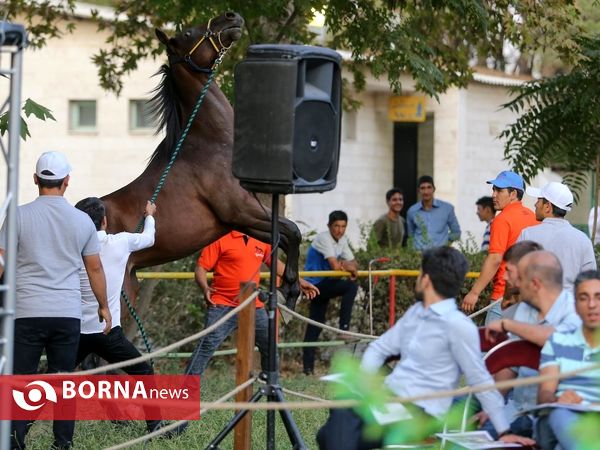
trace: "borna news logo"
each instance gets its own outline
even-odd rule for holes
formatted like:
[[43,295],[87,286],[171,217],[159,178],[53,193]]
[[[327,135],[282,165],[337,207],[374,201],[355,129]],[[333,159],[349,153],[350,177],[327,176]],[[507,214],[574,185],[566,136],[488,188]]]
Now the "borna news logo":
[[198,420],[200,416],[200,377],[187,375],[103,375],[81,376],[70,374],[38,375],[0,375],[0,396],[7,398],[12,393],[13,402],[0,407],[0,420]]
[[12,395],[15,402],[19,407],[27,411],[34,411],[43,407],[47,401],[57,403],[57,395],[55,390],[49,383],[39,380],[28,383],[24,388],[28,388],[31,386],[35,386],[23,392],[23,391],[12,389]]

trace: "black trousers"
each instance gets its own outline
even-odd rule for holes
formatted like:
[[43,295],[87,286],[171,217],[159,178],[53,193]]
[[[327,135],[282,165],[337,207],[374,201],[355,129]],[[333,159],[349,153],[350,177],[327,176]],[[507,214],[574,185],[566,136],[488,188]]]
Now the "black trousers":
[[[366,439],[363,434],[365,422],[351,409],[331,409],[329,418],[317,433],[316,439],[320,450],[365,450],[382,448],[385,443],[383,437],[375,439]],[[439,420],[429,415],[421,408],[413,404],[404,404],[414,418],[394,423],[395,433],[404,436],[407,442],[417,442],[437,432],[442,430],[443,426]],[[385,426],[383,432],[385,438]]]
[[[354,300],[359,286],[354,281],[347,279],[327,278],[317,284],[320,294],[312,300],[310,300],[309,313],[309,318],[321,323],[325,323],[327,308],[331,299],[337,297],[341,297],[341,301],[339,317],[339,329],[346,330],[349,328]],[[315,348],[311,347],[303,349],[303,359],[304,373],[314,371],[315,352]],[[322,329],[313,325],[307,325],[304,342],[312,342],[317,341]]]
[[[48,364],[48,373],[71,372],[75,369],[76,356],[80,330],[80,319],[72,318],[37,317],[15,319],[14,340],[14,374],[23,375],[38,374],[40,359],[45,348]],[[72,444],[75,422],[54,420],[53,425],[54,441],[53,445],[57,448],[70,448]],[[25,449],[25,437],[33,421],[12,421],[11,440],[11,449]]]
[[[102,333],[85,334],[81,334],[79,340],[79,347],[77,352],[76,365],[80,364],[88,355],[93,353],[104,359],[111,364],[136,358],[141,355],[134,345],[126,338],[120,326],[116,326],[106,335]],[[154,375],[152,367],[146,361],[125,367],[121,370],[130,375]],[[147,420],[148,431],[152,431],[160,421],[158,420]]]

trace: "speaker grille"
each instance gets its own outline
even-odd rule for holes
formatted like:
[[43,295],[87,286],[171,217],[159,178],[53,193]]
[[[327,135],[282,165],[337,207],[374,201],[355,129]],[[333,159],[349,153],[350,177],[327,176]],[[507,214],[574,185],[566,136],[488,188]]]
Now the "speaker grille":
[[324,178],[330,168],[332,161],[332,151],[335,147],[337,124],[337,115],[333,112],[330,103],[316,101],[304,101],[297,107],[296,112],[293,159],[294,163],[294,173],[299,177],[307,181],[311,182]]

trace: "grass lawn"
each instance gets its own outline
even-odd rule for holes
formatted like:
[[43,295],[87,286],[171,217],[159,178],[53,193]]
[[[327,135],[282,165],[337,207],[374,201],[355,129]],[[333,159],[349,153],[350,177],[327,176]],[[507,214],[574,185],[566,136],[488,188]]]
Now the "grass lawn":
[[[133,422],[129,425],[116,425],[109,422],[80,421],[76,425],[73,448],[94,450],[109,447],[140,436],[146,432],[145,422]],[[209,411],[199,421],[193,422],[183,435],[169,440],[163,439],[151,441],[146,448],[154,450],[165,449],[204,449],[233,415],[233,411]],[[207,371],[201,382],[203,401],[213,401],[235,388],[234,371],[233,367],[220,367]],[[328,409],[318,410],[299,410],[291,412],[308,447],[316,450],[315,436],[318,429],[327,420]],[[301,374],[282,374],[281,385],[285,388],[323,398],[330,398],[327,383],[318,380],[318,376],[307,377]],[[27,437],[27,448],[31,450],[48,450],[52,441],[52,422],[36,422]],[[258,411],[253,414],[252,449],[266,449],[266,412]],[[283,424],[277,414],[276,442],[277,448],[284,449],[291,448]],[[224,450],[233,448],[233,431],[219,446]],[[301,400],[294,396],[286,395],[287,399],[291,401]],[[131,448],[142,449],[142,444]]]

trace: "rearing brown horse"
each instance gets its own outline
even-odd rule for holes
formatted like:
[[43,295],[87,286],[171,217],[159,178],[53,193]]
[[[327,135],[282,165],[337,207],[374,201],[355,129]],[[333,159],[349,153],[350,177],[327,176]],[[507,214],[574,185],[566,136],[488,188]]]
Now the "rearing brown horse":
[[[216,83],[212,83],[162,189],[157,198],[156,231],[155,245],[151,248],[132,254],[128,264],[129,276],[125,278],[126,291],[134,298],[137,290],[136,269],[160,264],[190,255],[232,230],[240,231],[265,242],[270,242],[270,211],[266,209],[233,178],[231,167],[233,143],[233,108]],[[166,137],[155,150],[145,171],[128,185],[104,197],[108,219],[108,232],[133,231],[140,221],[146,202],[150,199],[162,173],[173,152],[202,89],[208,79],[211,67],[219,55],[240,38],[244,19],[235,12],[227,12],[204,25],[191,28],[169,39],[161,30],[156,30],[157,37],[166,46],[169,64],[161,67],[162,80],[152,101],[158,109],[160,128],[165,128]],[[298,257],[301,238],[298,226],[282,217],[279,221],[280,229],[280,246],[287,255],[287,262],[283,278],[282,289],[288,303],[292,305],[299,294],[298,277]]]

